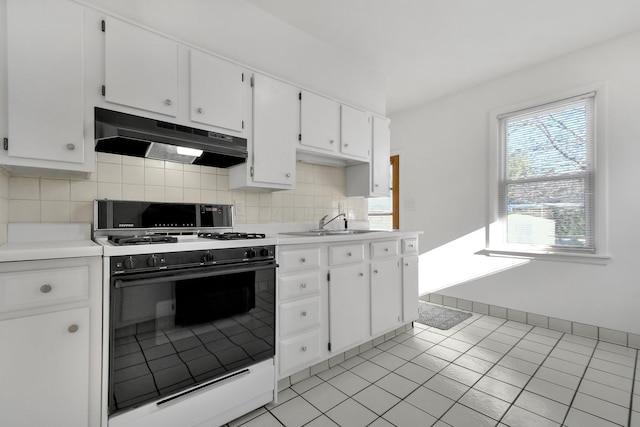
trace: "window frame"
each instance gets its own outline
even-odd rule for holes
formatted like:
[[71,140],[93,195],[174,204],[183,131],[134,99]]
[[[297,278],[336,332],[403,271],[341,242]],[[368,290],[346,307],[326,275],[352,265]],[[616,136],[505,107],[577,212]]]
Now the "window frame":
[[[607,225],[608,221],[606,181],[607,172],[606,149],[606,88],[604,83],[597,83],[532,100],[519,104],[497,109],[490,112],[490,121],[489,178],[488,184],[489,192],[489,210],[486,231],[486,248],[479,254],[550,260],[595,263],[602,263],[609,258],[608,253]],[[506,218],[500,215],[504,210],[500,204],[503,199],[502,194],[506,185],[505,174],[506,141],[503,140],[502,117],[545,108],[550,105],[574,98],[578,98],[590,93],[595,93],[593,116],[594,123],[593,170],[594,176],[589,180],[595,193],[592,212],[595,217],[592,222],[595,229],[592,236],[595,243],[595,251],[586,251],[581,248],[560,248],[556,246],[549,247],[506,243]]]

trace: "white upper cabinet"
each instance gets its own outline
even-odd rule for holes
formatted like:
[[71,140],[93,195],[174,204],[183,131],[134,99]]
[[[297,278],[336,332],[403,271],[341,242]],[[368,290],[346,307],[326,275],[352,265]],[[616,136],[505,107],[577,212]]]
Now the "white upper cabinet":
[[371,117],[367,112],[343,105],[341,107],[341,137],[340,152],[343,154],[360,158],[366,161],[369,160],[371,145],[371,134],[372,130]]
[[297,100],[298,92],[296,88],[283,82],[256,73],[254,77],[253,100],[254,113],[253,118],[253,146],[254,168],[254,180],[260,182],[289,185],[293,186],[295,182],[295,145],[297,137],[297,118],[298,104]]
[[194,50],[190,50],[190,117],[191,121],[236,131],[241,132],[244,127],[243,107],[244,81],[244,73],[242,68],[213,56]]
[[154,33],[107,16],[105,23],[105,101],[175,117],[178,110],[178,46],[177,42]]
[[321,150],[328,153],[335,153],[338,149],[340,138],[340,104],[333,100],[303,90],[300,93],[300,126],[299,149],[303,149],[308,148]]
[[281,190],[291,189],[295,187],[296,155],[295,151],[298,135],[298,96],[299,92],[297,88],[281,81],[256,73],[253,78],[253,134],[252,141],[249,146],[249,162],[229,169],[229,181],[231,189],[242,188],[250,188],[272,190]]
[[371,163],[372,179],[371,194],[376,196],[389,197],[390,169],[390,122],[388,119],[374,116],[373,121],[372,159]]
[[8,149],[2,156],[2,164],[79,171],[86,170],[83,121],[84,113],[83,38],[83,8],[72,1],[35,0],[26,2],[22,0],[7,0],[7,67],[8,89],[7,93]]

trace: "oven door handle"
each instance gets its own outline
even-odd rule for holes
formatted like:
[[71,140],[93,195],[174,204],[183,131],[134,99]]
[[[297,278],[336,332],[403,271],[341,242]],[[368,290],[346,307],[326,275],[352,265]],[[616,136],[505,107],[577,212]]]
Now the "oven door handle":
[[114,282],[115,289],[152,284],[159,282],[164,282],[176,280],[185,280],[239,273],[259,271],[278,268],[277,264],[271,262],[267,264],[254,264],[250,266],[234,267],[227,268],[221,267],[214,269],[209,269],[206,271],[192,272],[174,273],[161,276],[148,277],[137,279],[119,279]]

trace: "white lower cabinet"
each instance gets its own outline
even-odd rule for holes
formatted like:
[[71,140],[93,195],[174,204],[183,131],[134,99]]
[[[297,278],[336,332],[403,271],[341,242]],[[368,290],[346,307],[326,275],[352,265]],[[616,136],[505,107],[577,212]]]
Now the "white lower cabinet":
[[56,425],[68,427],[79,427],[86,426],[89,418],[88,411],[87,393],[89,385],[89,307],[0,321],[0,340],[3,349],[0,353],[0,401],[3,408],[0,412],[0,425],[18,427]]
[[370,335],[369,273],[366,263],[358,264],[330,269],[330,281],[328,286],[329,300],[329,339],[331,352],[340,352],[360,343],[362,338]]
[[383,333],[400,325],[402,321],[402,292],[403,290],[401,276],[401,272],[398,259],[392,258],[384,260],[377,260],[371,263],[371,331],[372,335]]
[[0,425],[16,427],[51,426],[80,427],[100,427],[101,329],[101,257],[63,259],[0,263],[0,392]]
[[280,245],[278,249],[279,276],[278,305],[278,356],[279,366],[278,377],[283,378],[353,348],[381,335],[391,332],[403,325],[417,319],[418,281],[418,266],[417,235],[405,238],[389,238],[358,241],[335,241],[327,243],[296,245]]

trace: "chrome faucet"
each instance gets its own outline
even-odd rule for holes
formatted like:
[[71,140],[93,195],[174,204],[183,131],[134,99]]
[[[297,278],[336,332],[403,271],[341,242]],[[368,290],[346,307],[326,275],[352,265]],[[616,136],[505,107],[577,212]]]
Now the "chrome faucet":
[[319,229],[321,230],[327,225],[338,218],[342,216],[346,217],[345,213],[340,213],[328,221],[325,222],[325,218],[326,219],[328,215],[323,216],[319,221],[318,226]]

